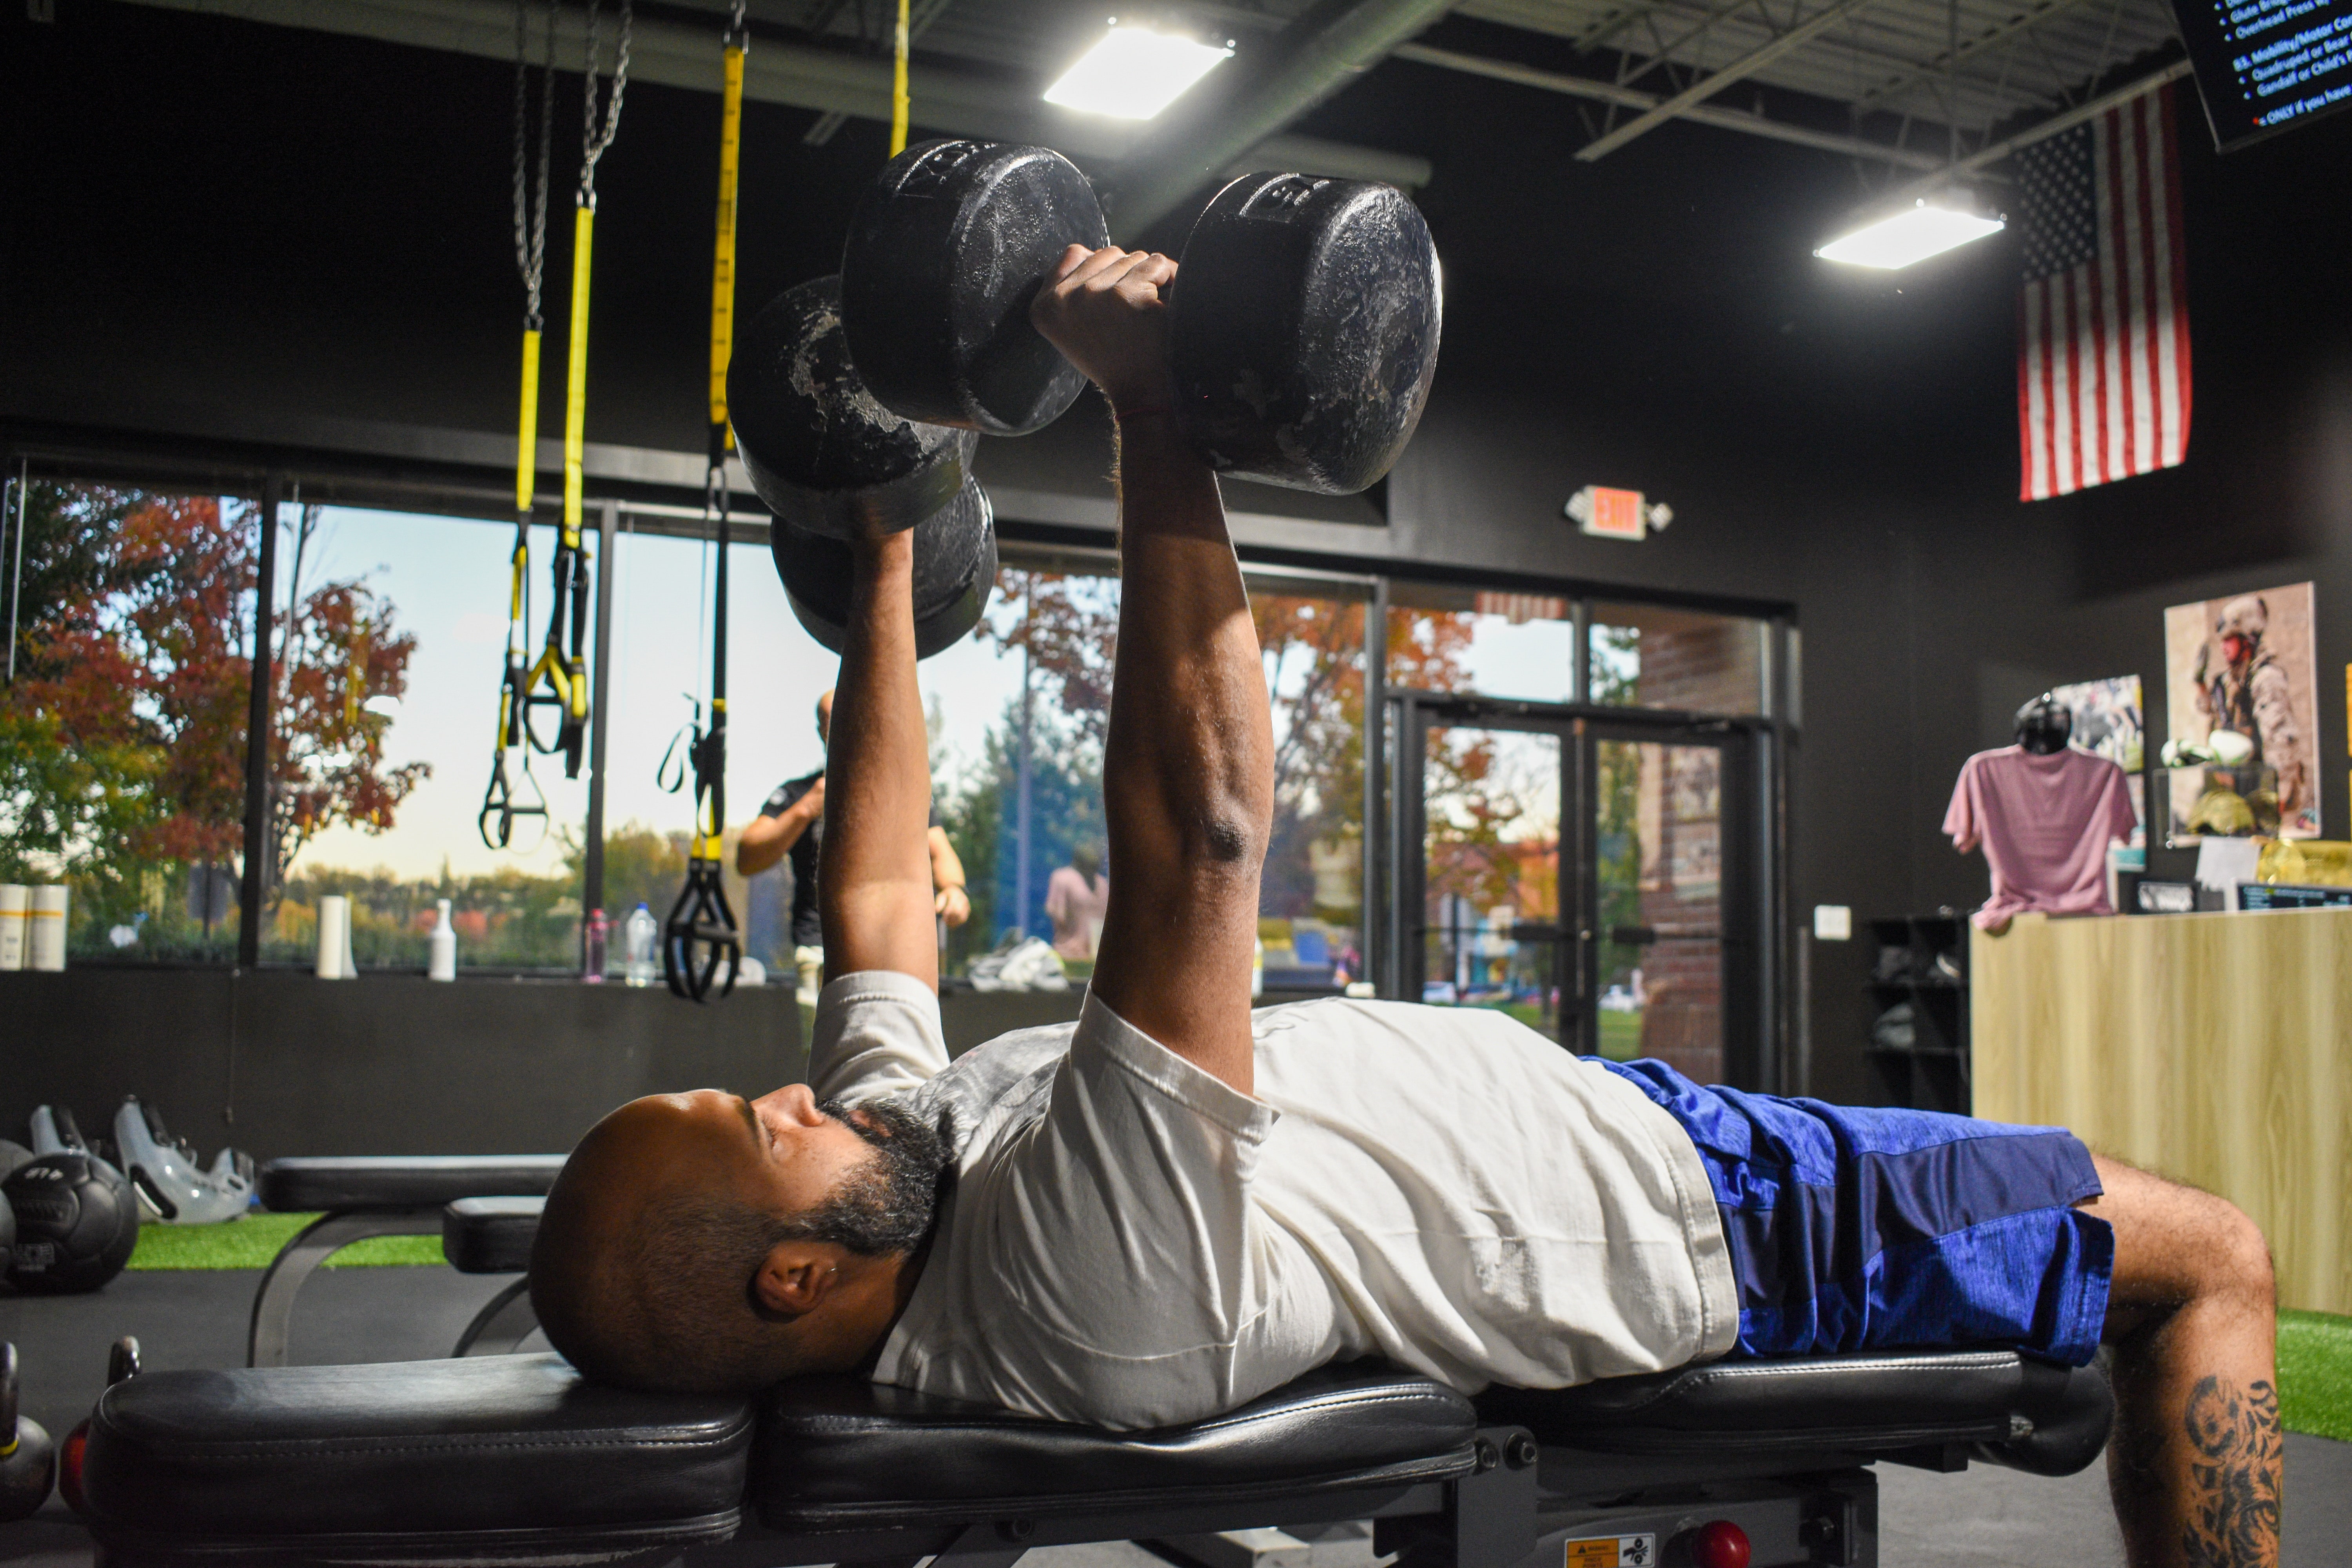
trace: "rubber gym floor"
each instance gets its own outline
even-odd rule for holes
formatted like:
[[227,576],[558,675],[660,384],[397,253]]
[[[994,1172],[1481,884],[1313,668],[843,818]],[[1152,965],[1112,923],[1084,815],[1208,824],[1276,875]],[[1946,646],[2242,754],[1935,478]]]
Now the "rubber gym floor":
[[[94,1296],[42,1300],[0,1295],[0,1337],[16,1342],[22,1360],[25,1411],[60,1437],[87,1413],[102,1384],[108,1345],[121,1333],[138,1336],[148,1368],[241,1365],[247,1320],[257,1268],[129,1270]],[[2099,1467],[2074,1478],[2051,1480],[1981,1466],[1958,1476],[1937,1476],[1882,1465],[1882,1562],[1889,1568],[2119,1568],[2123,1561]],[[311,1277],[298,1309],[292,1354],[300,1363],[341,1363],[444,1356],[473,1313],[504,1281],[500,1277],[467,1277],[437,1265],[330,1268]],[[2289,1433],[2284,1513],[2286,1568],[2336,1568],[2352,1536],[2352,1442]],[[89,1538],[55,1498],[35,1520],[0,1527],[0,1563],[42,1568],[86,1568],[92,1559]],[[1024,1560],[1039,1568],[1169,1568],[1164,1560],[1129,1544],[1043,1550]],[[1364,1543],[1335,1542],[1317,1548],[1309,1568],[1370,1568]]]

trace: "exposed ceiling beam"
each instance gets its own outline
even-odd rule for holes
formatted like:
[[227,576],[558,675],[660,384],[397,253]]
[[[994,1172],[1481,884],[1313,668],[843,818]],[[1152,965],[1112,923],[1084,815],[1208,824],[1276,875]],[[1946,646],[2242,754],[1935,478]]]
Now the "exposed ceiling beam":
[[1633,120],[1580,149],[1575,155],[1579,161],[1591,163],[1750,75],[1801,47],[1872,0],[1833,0],[1822,11]]
[[[138,4],[458,53],[510,64],[515,57],[514,13],[507,0],[131,0]],[[1050,146],[1098,168],[1160,139],[1146,125],[1076,113],[1045,103],[1038,93],[1012,83],[915,64],[909,70],[914,122],[931,131]],[[746,60],[745,96],[751,100],[887,121],[890,117],[892,61],[762,37],[753,42]],[[633,28],[631,79],[716,95],[721,83],[718,29],[639,15]],[[1431,165],[1423,158],[1328,142],[1307,142],[1332,162],[1350,164],[1353,175],[1408,186],[1427,183]],[[584,48],[584,22],[579,11],[558,7],[558,68],[578,70]],[[1297,138],[1259,150],[1255,138],[1219,155],[1209,176],[1262,153],[1265,164],[1282,163],[1285,146],[1296,154]]]
[[2024,148],[2076,127],[2123,104],[2190,74],[2190,63],[2185,58],[2067,110],[2049,118],[1988,146],[1941,172],[1909,183],[1888,194],[1878,205],[1899,205],[1948,184],[1953,178],[1973,174],[2007,158]]
[[1131,241],[1228,165],[1447,12],[1453,0],[1321,0],[1269,44],[1265,63],[1220,91],[1192,93],[1162,127],[1147,128],[1138,153],[1117,171],[1109,215],[1115,238]]
[[2024,30],[2083,3],[2083,0],[2047,0],[1959,46],[1957,51],[1950,51],[1875,87],[1853,101],[1856,111],[1867,111],[1925,79],[1943,73]]
[[1586,29],[1572,39],[1572,47],[1580,53],[1589,52],[1605,43],[1623,28],[1661,5],[1664,0],[1637,0]]
[[[1653,109],[1661,101],[1656,95],[1607,82],[1414,44],[1406,44],[1392,51],[1393,58],[1612,104],[1638,110]],[[1863,138],[1822,132],[1709,104],[1697,104],[1681,112],[1680,117],[1697,123],[1768,138],[1843,155],[1874,160],[1920,170],[1941,169],[1947,161],[1926,152],[1899,149]]]

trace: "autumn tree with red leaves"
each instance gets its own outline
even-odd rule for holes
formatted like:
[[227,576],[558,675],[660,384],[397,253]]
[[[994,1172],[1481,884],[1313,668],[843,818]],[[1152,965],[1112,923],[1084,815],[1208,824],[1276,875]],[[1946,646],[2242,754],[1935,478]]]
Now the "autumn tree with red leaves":
[[[218,500],[39,483],[26,496],[24,588],[18,616],[16,678],[0,703],[0,868],[13,878],[66,876],[77,885],[82,913],[101,923],[126,918],[148,897],[142,874],[173,866],[230,865],[242,855],[256,510],[224,510]],[[400,695],[415,639],[395,629],[392,605],[357,581],[326,583],[299,596],[277,652],[272,755],[272,887],[310,836],[337,821],[382,831],[425,771],[423,764],[385,767],[381,748],[388,720],[365,709],[370,697]]]

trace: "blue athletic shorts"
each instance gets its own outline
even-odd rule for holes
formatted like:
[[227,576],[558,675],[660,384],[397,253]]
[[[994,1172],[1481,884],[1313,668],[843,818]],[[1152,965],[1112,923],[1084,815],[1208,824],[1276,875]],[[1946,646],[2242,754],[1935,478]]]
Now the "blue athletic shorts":
[[1891,1348],[2001,1344],[2075,1366],[2089,1362],[2099,1342],[2115,1257],[2112,1226],[2071,1206],[2103,1191],[2084,1145],[2062,1129],[2009,1125],[1927,1111],[1853,1108],[1698,1086],[1662,1061],[1603,1064],[1634,1083],[1688,1131],[1709,1172],[1740,1296],[1738,1356],[1819,1355]]

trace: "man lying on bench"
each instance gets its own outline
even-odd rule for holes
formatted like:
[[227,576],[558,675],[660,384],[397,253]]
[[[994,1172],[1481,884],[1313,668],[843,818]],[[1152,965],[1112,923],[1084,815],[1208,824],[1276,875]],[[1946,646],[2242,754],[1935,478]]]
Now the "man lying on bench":
[[575,1150],[547,1202],[530,1278],[550,1340],[589,1376],[651,1389],[751,1390],[804,1372],[861,1370],[875,1380],[1117,1429],[1189,1422],[1239,1405],[1332,1359],[1377,1354],[1460,1387],[1556,1387],[1712,1359],[1999,1342],[2078,1365],[2110,1342],[2118,1405],[2111,1486],[2134,1563],[2273,1563],[2280,1466],[2269,1262],[2258,1230],[2229,1204],[2092,1155],[2068,1133],[1905,1110],[1860,1110],[1696,1086],[1664,1065],[1573,1057],[1502,1014],[1333,998],[1252,1012],[1248,986],[1272,794],[1269,697],[1215,479],[1170,418],[1161,297],[1176,268],[1164,256],[1072,249],[1033,311],[1041,328],[1108,395],[1118,421],[1123,604],[1104,775],[1113,889],[1093,983],[1076,1024],[1021,1031],[948,1062],[937,1007],[926,730],[916,675],[909,533],[860,545],[829,755],[822,909],[828,973],[814,1024],[812,1079],[750,1102],[716,1090],[640,1099],[606,1117]]

